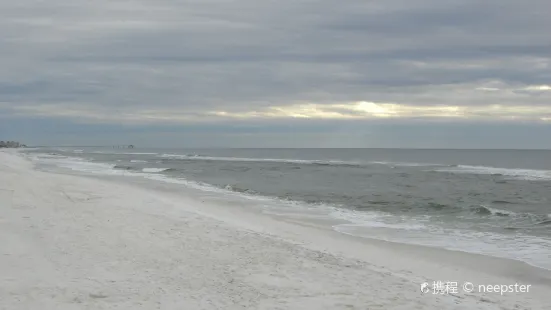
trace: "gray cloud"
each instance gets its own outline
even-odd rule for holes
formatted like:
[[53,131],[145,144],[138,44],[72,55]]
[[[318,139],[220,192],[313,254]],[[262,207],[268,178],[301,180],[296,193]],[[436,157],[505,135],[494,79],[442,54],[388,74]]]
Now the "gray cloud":
[[[6,115],[60,117],[76,122],[132,122],[137,123],[166,122],[220,121],[223,116],[214,117],[211,112],[261,112],[272,107],[291,107],[306,102],[329,106],[326,111],[343,111],[347,115],[362,114],[331,105],[361,101],[390,103],[412,107],[440,106],[475,107],[498,105],[526,110],[535,109],[529,117],[538,119],[551,114],[551,91],[538,87],[551,84],[551,21],[548,17],[551,5],[547,0],[514,1],[436,0],[393,0],[382,2],[352,0],[344,2],[325,0],[312,1],[194,0],[69,1],[63,0],[17,2],[0,0],[0,107]],[[509,109],[505,114],[481,111],[472,112],[488,119],[511,116],[515,109]]]

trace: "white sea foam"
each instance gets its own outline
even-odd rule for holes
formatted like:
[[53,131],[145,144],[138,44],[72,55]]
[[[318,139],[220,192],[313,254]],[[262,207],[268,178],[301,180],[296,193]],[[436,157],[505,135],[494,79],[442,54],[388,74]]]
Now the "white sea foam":
[[97,151],[92,151],[91,153],[99,154],[112,155],[156,155],[159,153],[145,152],[115,152]]
[[142,171],[148,173],[157,173],[165,171],[169,169],[170,168],[143,168]]
[[147,163],[147,161],[143,160],[132,160],[129,162],[136,163]]
[[406,162],[402,162],[382,161],[371,161],[368,163],[373,164],[382,165],[400,167],[449,167],[450,165],[439,164],[431,163],[418,163],[410,162],[412,163]]
[[53,159],[49,160],[49,163],[55,164],[60,167],[78,171],[96,173],[107,173],[112,172],[115,165],[110,164],[89,162],[74,158],[63,158],[59,159]]
[[115,175],[126,175],[130,173],[130,172],[114,169],[116,165],[112,164],[92,162],[82,158],[61,156],[49,156],[41,154],[29,156],[32,160],[37,161],[44,164],[53,165],[62,168],[80,172],[96,174]]
[[254,158],[232,157],[219,157],[196,155],[189,155],[167,154],[163,154],[159,157],[166,158],[177,159],[192,160],[215,161],[221,161],[244,162],[268,162],[285,163],[308,164],[331,165],[362,165],[358,162],[349,161],[331,160],[317,160],[295,159],[262,158]]
[[470,174],[493,175],[501,175],[511,177],[516,179],[533,180],[551,180],[551,171],[549,170],[516,169],[506,168],[501,168],[482,166],[459,165],[456,167],[438,169],[435,171],[444,172],[455,173]]
[[522,261],[535,266],[551,270],[551,262],[549,258],[549,248],[551,248],[551,240],[533,236],[523,235],[506,235],[488,232],[467,231],[458,229],[450,229],[429,225],[422,228],[408,229],[406,224],[407,233],[400,233],[404,228],[399,225],[395,227],[389,226],[378,226],[369,223],[365,224],[349,224],[335,225],[334,230],[350,235],[370,238],[394,242],[413,244],[479,254]]
[[51,153],[49,154],[39,154],[29,157],[33,160],[45,159],[50,158],[65,158],[65,156],[57,154]]
[[219,161],[246,162],[265,162],[286,163],[322,165],[362,166],[373,165],[380,165],[402,167],[450,167],[450,165],[431,163],[418,163],[383,161],[372,161],[366,162],[356,161],[336,160],[326,159],[328,160],[305,159],[266,158],[231,157],[208,156],[196,154],[162,154],[158,156],[164,158],[188,160]]
[[489,207],[485,206],[485,208],[489,210],[493,215],[507,215],[511,216],[516,215],[518,214],[512,211],[505,210],[494,208]]
[[409,221],[408,222],[402,221],[397,221],[397,218],[389,214],[385,214],[381,212],[356,212],[352,210],[347,210],[345,209],[332,212],[329,214],[333,217],[345,220],[351,222],[352,224],[343,224],[352,227],[386,228],[411,231],[409,230],[422,230],[427,227],[421,222]]

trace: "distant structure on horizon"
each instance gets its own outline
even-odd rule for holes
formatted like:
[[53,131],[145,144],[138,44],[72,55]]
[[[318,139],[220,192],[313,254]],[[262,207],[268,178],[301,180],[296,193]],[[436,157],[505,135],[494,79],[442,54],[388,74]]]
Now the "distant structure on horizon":
[[25,147],[27,146],[16,141],[0,141],[0,148],[16,148]]

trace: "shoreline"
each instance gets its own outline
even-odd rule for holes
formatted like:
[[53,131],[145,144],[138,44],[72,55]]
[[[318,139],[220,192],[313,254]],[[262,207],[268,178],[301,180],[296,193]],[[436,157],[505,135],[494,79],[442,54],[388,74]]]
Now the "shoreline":
[[[183,185],[179,179],[161,176],[157,178],[157,174],[138,173],[134,175],[135,171],[130,171],[128,176],[125,170],[120,170],[118,175],[98,174],[76,170],[72,168],[43,167],[39,169],[47,172],[78,176],[82,176],[104,180],[135,184],[146,190],[153,188],[164,189],[169,193],[178,192],[185,192],[185,197],[201,197],[215,193],[212,199],[222,204],[227,204],[231,201],[240,204],[246,204],[251,208],[259,208],[258,205],[263,205],[261,213],[270,214],[286,221],[294,221],[307,225],[318,223],[326,227],[330,226],[332,230],[345,235],[371,240],[431,249],[436,249],[502,259],[514,262],[522,263],[551,273],[551,266],[547,262],[545,266],[531,260],[489,253],[482,253],[463,248],[453,247],[400,240],[396,240],[366,235],[365,230],[371,230],[381,235],[380,231],[384,232],[384,228],[363,227],[349,219],[350,214],[345,218],[328,214],[326,210],[321,212],[294,208],[290,209],[285,202],[278,201],[269,196],[251,196],[202,185],[197,185],[192,182],[192,187],[188,186],[185,180]],[[350,232],[350,228],[361,231],[356,233]],[[263,210],[268,207],[272,210]],[[441,233],[439,237],[446,235]]]
[[[176,184],[167,183],[157,184],[159,182],[147,179],[107,176],[88,176],[91,178],[119,182],[130,183],[146,190],[154,186],[172,197],[192,199],[196,204],[201,206],[201,214],[226,222],[236,222],[234,212],[239,208],[239,215],[248,215],[249,217],[236,223],[238,227],[244,227],[277,237],[284,237],[288,240],[304,246],[309,246],[316,250],[328,250],[321,236],[326,240],[333,239],[330,244],[333,250],[352,258],[368,261],[373,258],[368,251],[357,252],[348,250],[347,246],[366,246],[386,251],[388,255],[409,255],[420,259],[431,265],[438,265],[443,260],[451,260],[456,265],[476,271],[493,275],[513,277],[523,281],[531,281],[546,285],[551,289],[551,270],[514,259],[436,247],[390,241],[351,234],[334,230],[333,224],[345,224],[344,220],[332,219],[318,219],[300,214],[292,215],[283,215],[264,211],[262,207],[256,206],[257,202],[251,201],[244,201],[238,198],[233,200],[215,195],[202,195],[194,190],[184,193],[180,193],[181,187]],[[316,231],[316,233],[303,234],[302,227]],[[267,225],[261,228],[249,224],[259,222]],[[381,265],[389,264],[386,260],[373,261]],[[395,264],[398,269],[403,264]],[[405,260],[405,264],[411,257]],[[312,236],[316,238],[306,238]]]
[[[69,294],[83,303],[99,309],[126,308],[136,300],[141,300],[143,309],[151,309],[151,304],[167,310],[181,305],[198,309],[214,309],[239,304],[246,308],[262,309],[392,309],[400,306],[410,309],[484,309],[545,308],[550,300],[546,294],[551,288],[551,272],[516,261],[462,252],[350,236],[328,229],[314,219],[294,218],[270,215],[236,201],[224,201],[220,198],[207,195],[194,197],[168,184],[157,184],[154,189],[149,182],[119,180],[115,177],[90,177],[39,171],[15,152],[0,151],[0,188],[14,191],[11,206],[1,212],[0,222],[10,224],[1,226],[8,246],[0,256],[0,265],[8,275],[16,276],[32,263],[38,272],[31,277],[50,284],[50,290],[55,290],[52,273],[67,273],[66,290],[97,288],[95,292]],[[533,289],[529,293],[508,295],[485,294],[423,295],[420,291],[420,283],[439,280],[463,282],[467,281],[477,284],[531,284]],[[17,310],[18,300],[28,306],[46,303],[61,309],[74,307],[77,302],[50,296],[44,292],[28,293],[33,284],[25,279],[5,280],[0,285],[10,294],[0,293],[0,304]],[[170,274],[179,268],[185,268],[189,279],[171,278]],[[90,263],[94,272],[83,269],[79,257]],[[201,304],[193,295],[213,300],[212,304]],[[121,281],[141,293],[136,295],[129,294]],[[172,251],[174,245],[185,246],[186,252]],[[117,276],[115,282],[109,282],[107,270]],[[99,285],[91,285],[86,279],[92,276]],[[38,235],[51,248],[35,241]],[[117,236],[121,238],[118,243],[108,239]],[[228,268],[219,269],[221,263],[227,264]],[[187,268],[180,265],[193,266],[202,268]],[[253,261],[252,266],[242,262]]]
[[[201,193],[201,190],[191,189],[182,190],[182,185],[170,183],[160,182],[155,180],[120,176],[84,175],[84,177],[111,182],[120,182],[137,186],[146,191],[154,188],[172,196],[190,199],[211,211],[209,216],[223,220],[228,220],[215,215],[225,214],[227,206],[233,207],[232,212],[237,207],[241,212],[255,216],[273,219],[277,223],[282,221],[291,224],[312,228],[346,239],[353,239],[361,243],[376,244],[388,247],[404,248],[403,252],[414,250],[420,253],[432,252],[448,254],[439,254],[446,256],[462,255],[480,258],[490,261],[492,266],[499,265],[513,265],[536,275],[545,275],[551,286],[551,269],[530,264],[521,260],[445,248],[372,238],[335,230],[335,226],[351,223],[345,220],[334,218],[317,218],[304,213],[287,210],[281,212],[273,211],[267,211],[255,200],[242,200],[240,196],[230,197],[207,193]],[[75,172],[75,176],[83,176]],[[246,222],[239,225],[247,226]],[[281,231],[274,234],[279,236]]]

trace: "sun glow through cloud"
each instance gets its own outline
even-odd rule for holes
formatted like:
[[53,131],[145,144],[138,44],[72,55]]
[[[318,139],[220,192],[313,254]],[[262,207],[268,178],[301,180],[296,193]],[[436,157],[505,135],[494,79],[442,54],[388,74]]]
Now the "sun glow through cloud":
[[[338,124],[345,130],[347,124],[379,125],[420,124],[441,132],[447,125],[469,131],[473,124],[484,129],[505,121],[506,126],[533,124],[549,126],[551,121],[551,100],[549,35],[548,0],[506,1],[461,1],[461,6],[436,0],[368,2],[361,0],[350,0],[343,3],[327,0],[317,1],[315,7],[307,1],[210,0],[206,1],[119,1],[103,0],[79,2],[60,0],[30,2],[0,0],[0,105],[0,129],[6,130],[8,120],[18,124],[31,123],[37,136],[49,138],[39,125],[40,121],[57,123],[54,136],[62,136],[58,132],[71,133],[89,125],[101,132],[108,126],[141,126],[147,128],[168,125],[175,127],[197,126],[197,130],[225,132],[233,126],[281,128],[283,136],[293,123],[293,140],[303,132],[317,131],[319,124]],[[405,142],[426,143],[425,137],[408,137]],[[464,137],[466,144],[479,135]],[[369,135],[369,129],[354,131]],[[494,14],[496,5],[500,7],[500,14]],[[509,141],[510,134],[502,134]]]
[[[380,103],[365,101],[329,104],[307,103],[299,103],[287,105],[269,106],[265,108],[246,111],[217,110],[209,111],[192,111],[172,109],[145,109],[119,110],[117,114],[112,114],[108,108],[94,109],[84,106],[78,107],[61,104],[39,105],[34,105],[11,107],[15,111],[23,115],[30,114],[41,116],[76,118],[82,119],[97,123],[107,122],[140,123],[190,123],[214,121],[218,119],[240,119],[244,120],[267,119],[320,119],[333,120],[384,119],[414,119],[419,118],[468,119],[493,120],[491,119],[549,121],[551,117],[551,107],[545,106],[530,107],[519,105],[513,106],[509,105],[493,104],[482,106],[411,105],[392,103]],[[6,104],[0,104],[0,108],[9,106]]]
[[466,119],[475,118],[527,119],[542,120],[546,117],[551,115],[551,107],[504,106],[496,104],[484,106],[469,107],[451,106],[412,106],[389,103],[378,103],[361,101],[359,102],[344,104],[314,104],[314,103],[272,107],[264,110],[249,112],[239,112],[219,111],[211,112],[211,114],[223,117],[236,118],[284,118],[288,117],[299,118],[326,119],[358,119],[381,118],[462,118]]
[[551,86],[547,85],[539,85],[535,86],[530,86],[525,88],[525,90],[545,91],[551,91]]

